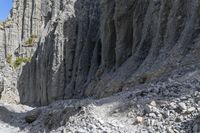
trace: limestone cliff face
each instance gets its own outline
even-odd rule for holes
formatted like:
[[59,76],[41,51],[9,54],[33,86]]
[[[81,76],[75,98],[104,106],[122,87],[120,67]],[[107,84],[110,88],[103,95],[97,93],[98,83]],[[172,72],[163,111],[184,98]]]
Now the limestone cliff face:
[[[13,67],[17,60],[17,59],[30,58],[32,57],[37,47],[37,44],[40,38],[41,34],[47,23],[52,16],[56,16],[59,11],[58,9],[62,3],[59,1],[57,2],[51,1],[29,0],[13,0],[13,7],[8,18],[5,22],[0,22],[0,54],[1,60],[0,64],[1,66],[0,73],[1,81],[0,79],[1,85],[1,89],[0,93],[1,95],[1,100],[7,97],[16,97],[18,96],[10,96],[9,93],[13,93],[13,91],[17,91],[17,78],[21,69],[17,68],[14,69]],[[13,101],[12,98],[8,101]],[[5,83],[7,80],[7,84]]]
[[[100,11],[99,4],[97,0],[92,1],[88,0],[80,0],[76,1],[65,1],[66,3],[61,8],[59,13],[51,18],[47,23],[47,25],[43,32],[39,43],[38,48],[33,57],[32,62],[28,64],[24,67],[21,75],[19,81],[19,90],[22,98],[23,96],[22,102],[28,103],[27,102],[39,104],[47,104],[57,99],[70,98],[75,96],[78,97],[82,97],[84,84],[87,80],[89,73],[93,76],[97,70],[100,60],[100,40],[99,25]],[[95,60],[92,63],[91,60]],[[27,93],[28,90],[31,93]]]
[[[1,85],[1,99],[11,102],[17,102],[16,98],[18,94],[16,89],[17,87],[17,72],[11,67],[14,61],[18,58],[23,58],[28,57],[30,58],[33,54],[37,46],[36,41],[38,40],[40,33],[43,28],[42,29],[42,24],[43,20],[41,14],[41,1],[23,0],[25,1],[18,0],[14,0],[13,3],[13,7],[8,18],[5,22],[1,22],[0,25],[0,56],[1,60],[0,65],[1,65],[0,74],[2,84]],[[35,38],[35,42],[30,42],[31,38],[34,34]],[[31,43],[26,43],[29,42]]]
[[[163,75],[172,74],[176,69],[184,71],[188,69],[198,69],[199,63],[199,33],[200,4],[199,0],[148,0],[124,0],[60,0],[56,1],[46,0],[24,0],[26,1],[15,0],[13,9],[10,17],[13,21],[10,28],[3,27],[0,31],[0,46],[4,48],[3,52],[7,52],[16,53],[15,49],[19,48],[19,54],[28,53],[28,57],[33,55],[31,62],[26,64],[19,75],[17,86],[22,103],[30,104],[45,105],[50,103],[55,100],[70,98],[79,98],[91,96],[100,97],[107,96],[130,87],[163,77]],[[38,35],[37,44],[33,46],[31,51],[26,47],[22,47],[24,43],[32,35]],[[9,40],[6,36],[12,36]]]

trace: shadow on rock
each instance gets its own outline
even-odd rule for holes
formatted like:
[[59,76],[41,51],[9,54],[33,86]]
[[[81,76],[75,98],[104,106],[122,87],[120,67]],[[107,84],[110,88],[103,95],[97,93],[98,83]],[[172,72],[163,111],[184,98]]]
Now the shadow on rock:
[[12,111],[6,107],[2,106],[0,106],[0,121],[1,121],[15,127],[20,127],[18,128],[22,129],[27,125],[25,119],[23,119],[25,115],[25,112],[19,113]]
[[0,106],[0,121],[1,121],[10,125],[18,128],[21,130],[23,130],[33,132],[47,132],[47,133],[53,130],[65,125],[68,120],[69,122],[70,117],[83,112],[81,110],[83,109],[80,107],[65,107],[51,108],[51,106],[38,108],[27,112],[17,113],[13,111],[12,111],[6,107]]
[[200,131],[200,114],[199,114],[192,119],[188,121],[182,122],[181,126],[182,124],[182,128],[184,128],[185,132],[190,133],[199,133]]

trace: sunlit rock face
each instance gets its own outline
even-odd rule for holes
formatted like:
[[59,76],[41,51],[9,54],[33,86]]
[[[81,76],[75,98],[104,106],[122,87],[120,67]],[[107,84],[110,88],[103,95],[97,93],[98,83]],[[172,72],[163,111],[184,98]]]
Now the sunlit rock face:
[[[15,61],[19,58],[31,58],[37,46],[36,42],[39,40],[39,37],[43,28],[42,26],[44,17],[40,14],[42,14],[41,11],[42,4],[41,6],[41,1],[37,0],[38,1],[27,0],[23,1],[19,0],[13,0],[13,7],[6,21],[0,23],[0,56],[1,60],[0,65],[1,66],[0,71],[1,75],[3,75],[1,89],[3,91],[1,95],[1,100],[9,102],[20,102],[16,98],[18,94],[17,87],[17,78],[18,76],[17,71],[19,70],[14,70],[13,67],[15,63]],[[34,41],[30,41],[33,36],[34,36]]]
[[[28,104],[45,105],[59,99],[91,97],[101,97],[108,96],[125,89],[129,86],[133,86],[162,78],[166,78],[175,72],[183,73],[190,69],[198,69],[199,63],[199,16],[200,2],[197,0],[188,1],[184,0],[128,0],[124,1],[120,0],[59,0],[55,1],[47,0],[14,0],[13,7],[8,21],[0,25],[0,52],[5,59],[11,54],[13,58],[22,57],[32,57],[32,60],[18,71],[16,87],[22,103]],[[31,37],[34,41],[30,42]]]

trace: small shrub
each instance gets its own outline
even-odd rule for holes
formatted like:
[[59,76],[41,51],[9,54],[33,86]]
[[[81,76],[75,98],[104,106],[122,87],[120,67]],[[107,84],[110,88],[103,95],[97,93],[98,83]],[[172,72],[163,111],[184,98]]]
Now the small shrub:
[[37,36],[38,35],[31,35],[29,39],[25,42],[26,46],[31,46],[29,47],[34,46],[32,45],[36,42]]
[[30,38],[24,43],[29,46],[32,45],[33,45],[34,41],[34,39],[32,38]]
[[0,29],[3,29],[8,28],[13,24],[13,20],[12,19],[8,19],[5,21],[0,21]]
[[12,22],[13,21],[10,17],[9,19],[8,17],[7,22]]
[[35,40],[38,36],[33,34],[33,35],[30,36],[30,38],[35,38]]
[[6,55],[6,59],[7,63],[11,64],[12,62],[12,56],[13,55],[10,54]]
[[26,63],[31,61],[31,57],[20,57],[16,58],[16,59],[13,65],[14,68],[18,68],[22,63]]

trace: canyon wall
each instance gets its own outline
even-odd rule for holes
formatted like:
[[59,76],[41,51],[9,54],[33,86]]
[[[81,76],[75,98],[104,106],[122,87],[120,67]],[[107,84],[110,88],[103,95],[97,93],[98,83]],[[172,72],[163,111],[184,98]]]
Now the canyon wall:
[[[14,22],[8,28],[4,26],[0,31],[0,46],[4,48],[3,52],[6,57],[9,50],[12,54],[17,53],[15,49],[19,48],[17,55],[27,57],[32,56],[31,61],[25,64],[21,69],[18,75],[17,90],[18,88],[21,103],[40,105],[46,105],[56,100],[73,98],[94,97],[103,97],[108,96],[131,87],[164,77],[164,75],[172,74],[177,69],[183,72],[189,69],[199,69],[199,57],[200,39],[199,41],[200,25],[199,19],[200,17],[200,2],[196,0],[123,0],[62,0],[56,1],[46,0],[42,1],[38,0],[30,0],[20,1],[15,0],[13,8],[10,17]],[[25,41],[33,35],[37,35],[37,40],[32,47],[23,47]]]
[[1,94],[1,100],[11,102],[18,102],[20,101],[15,99],[18,95],[17,84],[18,78],[22,69],[21,66],[23,66],[25,62],[22,60],[27,60],[29,61],[32,57],[35,51],[38,46],[37,44],[39,41],[41,34],[47,23],[51,17],[56,15],[61,10],[56,9],[62,4],[61,1],[55,2],[51,1],[29,0],[23,0],[25,1],[17,0],[13,0],[13,7],[6,21],[0,23],[0,55],[1,59],[0,66],[1,66],[0,73],[1,81],[0,79],[1,85]]

